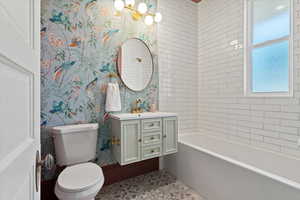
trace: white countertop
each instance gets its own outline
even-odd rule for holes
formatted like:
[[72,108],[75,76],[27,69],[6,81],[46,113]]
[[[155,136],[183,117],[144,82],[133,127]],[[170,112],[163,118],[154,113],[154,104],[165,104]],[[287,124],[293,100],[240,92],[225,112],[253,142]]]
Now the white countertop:
[[146,112],[142,113],[126,113],[114,114],[110,114],[110,118],[121,120],[126,120],[143,119],[155,118],[168,117],[176,117],[177,115],[176,113],[160,112]]

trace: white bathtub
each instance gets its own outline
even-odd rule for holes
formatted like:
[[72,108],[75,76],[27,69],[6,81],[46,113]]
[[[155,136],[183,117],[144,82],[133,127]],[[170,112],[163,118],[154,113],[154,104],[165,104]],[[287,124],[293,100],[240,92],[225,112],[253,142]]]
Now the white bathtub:
[[179,152],[173,155],[167,156],[164,163],[165,168],[186,184],[198,191],[202,196],[208,200],[300,200],[300,160],[248,146],[198,134],[180,136],[179,141]]

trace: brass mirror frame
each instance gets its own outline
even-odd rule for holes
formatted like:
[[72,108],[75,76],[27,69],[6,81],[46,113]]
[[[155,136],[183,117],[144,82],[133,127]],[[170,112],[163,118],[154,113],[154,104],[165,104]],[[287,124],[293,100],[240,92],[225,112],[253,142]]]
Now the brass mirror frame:
[[[142,40],[138,38],[130,38],[128,39],[127,39],[123,42],[122,43],[120,47],[118,49],[117,58],[116,60],[117,72],[120,79],[123,84],[124,85],[130,90],[136,92],[140,92],[144,90],[149,87],[150,83],[152,82],[155,68],[154,67],[154,61],[152,53],[150,49],[146,43]],[[150,54],[152,63],[152,71],[151,76],[148,82],[144,88],[140,90],[135,90],[131,88],[128,87],[125,82],[122,78],[121,74],[119,70],[120,68],[118,60],[119,61],[120,52],[122,47],[124,43],[131,39],[135,39],[138,40],[144,44],[144,45],[148,50]]]

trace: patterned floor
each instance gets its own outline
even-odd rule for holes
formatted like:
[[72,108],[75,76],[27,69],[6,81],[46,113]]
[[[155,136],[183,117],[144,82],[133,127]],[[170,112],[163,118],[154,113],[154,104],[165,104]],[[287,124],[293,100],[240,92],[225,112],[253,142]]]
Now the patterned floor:
[[96,200],[204,200],[195,192],[191,189],[186,186],[168,173],[164,171],[158,171],[126,180],[106,187],[102,188],[99,194],[97,195]]

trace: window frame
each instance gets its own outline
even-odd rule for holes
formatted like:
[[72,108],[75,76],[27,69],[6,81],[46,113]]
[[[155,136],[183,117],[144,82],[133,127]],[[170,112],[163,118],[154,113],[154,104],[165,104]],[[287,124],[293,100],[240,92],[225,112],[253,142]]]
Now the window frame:
[[[289,11],[290,9],[290,35],[285,37],[279,38],[273,40],[267,41],[253,45],[252,43],[253,35],[253,24],[252,20],[253,14],[253,0],[245,0],[244,13],[244,71],[244,95],[248,97],[293,97],[293,64],[294,66],[293,59],[293,40],[294,36],[293,27],[294,26],[293,21],[293,0],[289,0],[290,4]],[[289,70],[289,88],[288,92],[253,92],[252,87],[252,53],[253,49],[260,47],[265,47],[283,41],[289,41],[289,66],[288,64]]]

